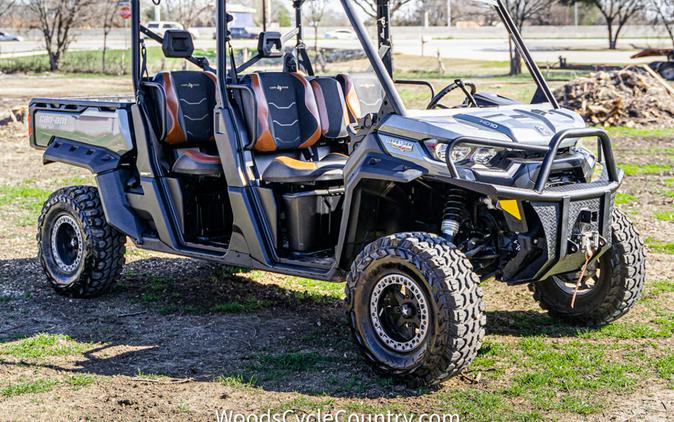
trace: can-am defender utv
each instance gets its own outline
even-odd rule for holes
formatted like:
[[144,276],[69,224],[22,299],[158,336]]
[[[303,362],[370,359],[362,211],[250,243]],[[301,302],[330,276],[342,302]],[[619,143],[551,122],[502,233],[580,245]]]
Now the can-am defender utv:
[[[315,76],[303,41],[302,0],[295,0],[296,28],[285,36],[265,30],[259,35],[257,55],[239,65],[229,45],[227,1],[217,0],[217,65],[213,69],[205,58],[195,57],[190,33],[172,29],[162,38],[140,25],[139,0],[132,0],[133,99],[35,99],[30,103],[31,146],[44,150],[44,163],[59,162],[86,168],[96,175],[97,187],[72,186],[54,193],[43,207],[38,230],[39,258],[53,287],[61,294],[90,298],[108,290],[121,273],[127,236],[140,248],[217,261],[229,265],[346,283],[347,311],[356,341],[369,361],[382,371],[414,383],[432,383],[458,373],[475,358],[484,335],[485,313],[479,281],[492,277],[509,285],[531,284],[535,298],[553,316],[574,324],[603,325],[623,316],[634,304],[646,280],[643,244],[627,218],[614,208],[614,196],[624,177],[615,162],[609,137],[600,129],[587,129],[578,114],[560,108],[500,0],[493,2],[539,89],[531,104],[520,104],[501,96],[479,91],[474,84],[458,79],[432,97],[426,111],[407,110],[395,87],[399,84],[430,86],[426,81],[393,81],[388,1],[378,0],[377,51],[349,0],[340,0],[371,66],[372,76],[352,75]],[[166,57],[185,58],[200,70],[146,74],[144,39],[159,41]],[[248,72],[255,64],[271,57],[282,61],[282,70]],[[466,100],[452,109],[440,103],[448,93],[458,90]],[[596,140],[597,150],[584,148],[580,141]],[[296,46],[284,54],[284,44],[296,38]]]

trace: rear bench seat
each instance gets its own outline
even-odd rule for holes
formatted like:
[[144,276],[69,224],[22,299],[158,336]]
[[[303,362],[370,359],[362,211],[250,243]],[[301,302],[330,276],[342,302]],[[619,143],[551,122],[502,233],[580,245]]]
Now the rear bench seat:
[[154,85],[160,88],[161,95],[155,95],[155,108],[166,120],[159,125],[165,128],[165,135],[161,141],[171,146],[175,159],[172,168],[172,173],[186,175],[212,177],[219,177],[223,175],[223,171],[220,160],[215,147],[214,136],[214,110],[216,106],[216,77],[211,73],[199,71],[175,71],[158,73],[153,80]]

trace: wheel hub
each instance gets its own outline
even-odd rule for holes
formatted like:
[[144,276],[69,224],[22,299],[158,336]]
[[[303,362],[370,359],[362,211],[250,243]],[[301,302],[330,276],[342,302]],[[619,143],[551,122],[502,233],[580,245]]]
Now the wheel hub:
[[83,246],[82,235],[76,222],[70,215],[61,215],[54,224],[51,233],[51,251],[55,262],[59,269],[65,273],[74,273],[78,268],[81,262],[83,255]]
[[386,346],[398,352],[408,352],[418,347],[427,336],[429,324],[429,309],[426,297],[417,282],[402,274],[389,274],[380,279],[374,287],[370,302],[370,315],[373,326],[378,337]]

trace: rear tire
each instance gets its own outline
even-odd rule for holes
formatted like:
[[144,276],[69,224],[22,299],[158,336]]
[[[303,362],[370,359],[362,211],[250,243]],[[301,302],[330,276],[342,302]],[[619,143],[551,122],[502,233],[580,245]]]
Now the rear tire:
[[87,298],[98,296],[110,290],[120,276],[124,263],[126,236],[107,223],[97,189],[89,186],[78,186],[61,189],[52,194],[43,206],[38,222],[38,257],[51,285],[57,293],[70,297]]
[[613,322],[627,313],[636,303],[644,287],[646,274],[644,245],[634,227],[623,213],[616,209],[613,213],[612,232],[612,248],[600,259],[598,281],[594,288],[583,294],[578,295],[575,309],[570,307],[573,293],[552,278],[535,283],[531,286],[536,300],[553,317],[575,325],[592,326],[600,326]]
[[486,321],[479,280],[467,258],[438,235],[424,233],[403,233],[382,238],[368,245],[355,260],[347,279],[346,298],[349,319],[355,339],[368,361],[383,373],[401,378],[410,385],[432,385],[457,374],[471,363],[479,351]]

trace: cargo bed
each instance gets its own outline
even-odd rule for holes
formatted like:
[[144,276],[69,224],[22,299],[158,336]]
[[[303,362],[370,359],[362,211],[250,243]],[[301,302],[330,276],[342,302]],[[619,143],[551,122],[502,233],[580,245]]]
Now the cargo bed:
[[31,101],[29,107],[30,123],[30,138],[31,146],[40,149],[45,149],[56,139],[70,141],[85,145],[102,148],[121,156],[133,150],[134,146],[130,130],[130,111],[135,102],[134,97],[124,96],[107,97],[57,98],[36,98]]

